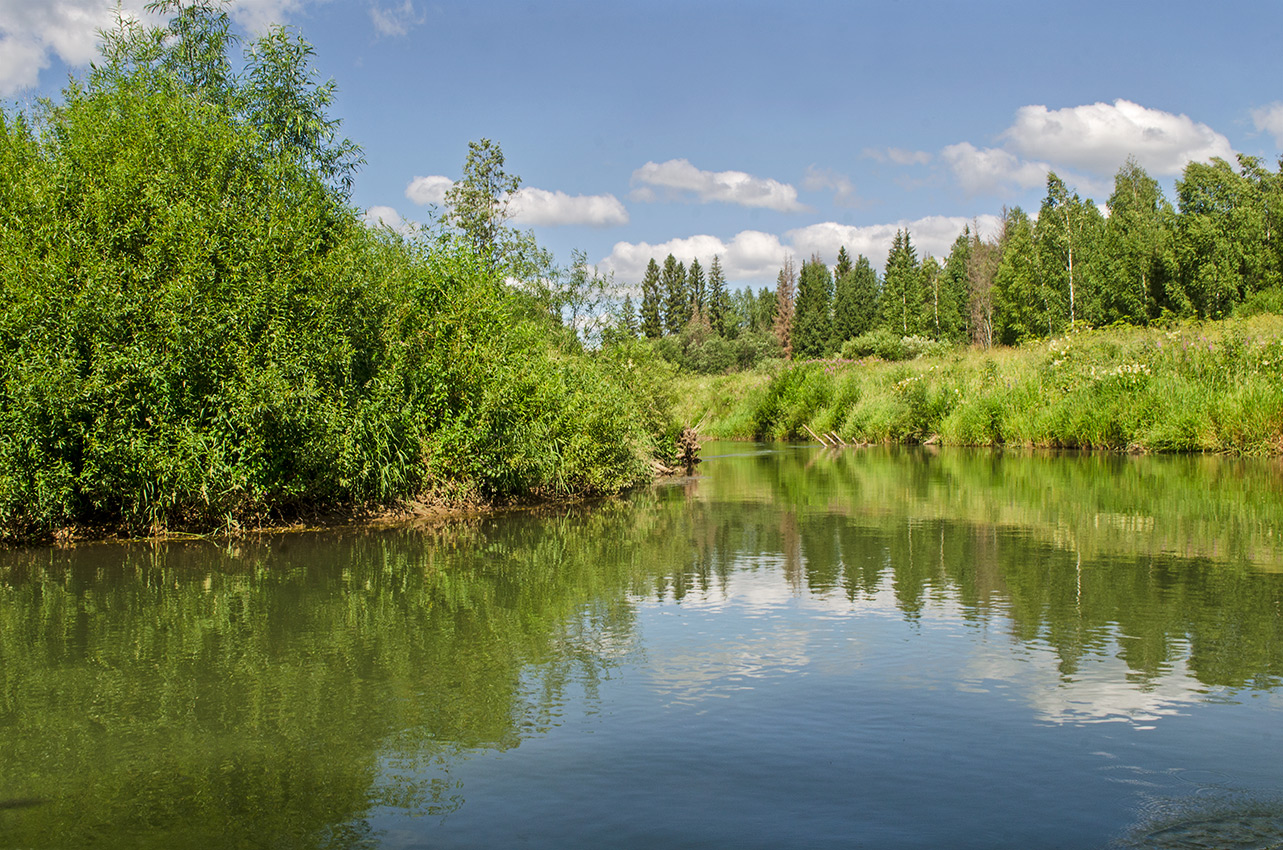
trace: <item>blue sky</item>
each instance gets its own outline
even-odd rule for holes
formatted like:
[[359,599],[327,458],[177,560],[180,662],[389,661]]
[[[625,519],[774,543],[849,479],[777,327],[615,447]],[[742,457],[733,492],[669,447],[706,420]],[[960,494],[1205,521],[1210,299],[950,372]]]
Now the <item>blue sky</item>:
[[[881,265],[895,229],[908,226],[920,253],[942,256],[966,220],[989,232],[1004,205],[1037,210],[1051,168],[1083,195],[1104,203],[1115,171],[1131,154],[1172,193],[1173,181],[1187,161],[1247,152],[1274,166],[1283,142],[1283,0],[1202,4],[1179,2],[730,2],[707,3],[433,2],[410,0],[238,0],[229,7],[245,33],[279,21],[297,28],[317,49],[317,69],[340,86],[336,114],[369,160],[356,181],[353,201],[389,222],[424,220],[450,180],[459,176],[470,139],[497,140],[526,191],[513,202],[519,218],[565,264],[576,247],[623,283],[636,282],[649,256],[710,259],[718,252],[733,284],[769,285],[785,254],[834,260],[839,244]],[[55,92],[93,56],[94,29],[109,20],[115,3],[102,0],[0,0],[0,94],[18,101]],[[125,12],[141,11],[142,0],[124,0]]]

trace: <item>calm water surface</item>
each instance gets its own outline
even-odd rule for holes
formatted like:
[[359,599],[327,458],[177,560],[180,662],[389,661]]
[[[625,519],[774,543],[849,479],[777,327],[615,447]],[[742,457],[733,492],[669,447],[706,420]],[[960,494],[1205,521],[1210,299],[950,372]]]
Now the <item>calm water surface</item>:
[[712,444],[697,476],[603,505],[429,527],[339,531],[229,544],[99,546],[0,553],[0,848],[818,847],[931,848],[1283,847],[1283,471],[1277,462],[880,450],[759,449],[743,444]]

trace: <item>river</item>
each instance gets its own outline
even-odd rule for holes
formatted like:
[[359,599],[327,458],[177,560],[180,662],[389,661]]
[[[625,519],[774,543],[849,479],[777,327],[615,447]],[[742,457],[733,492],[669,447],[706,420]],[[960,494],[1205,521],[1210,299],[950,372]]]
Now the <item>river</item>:
[[829,847],[924,848],[1283,847],[1283,473],[1277,461],[880,448],[845,449],[709,443],[697,474],[607,502],[395,528],[351,528],[241,540],[87,545],[0,552],[0,848]]

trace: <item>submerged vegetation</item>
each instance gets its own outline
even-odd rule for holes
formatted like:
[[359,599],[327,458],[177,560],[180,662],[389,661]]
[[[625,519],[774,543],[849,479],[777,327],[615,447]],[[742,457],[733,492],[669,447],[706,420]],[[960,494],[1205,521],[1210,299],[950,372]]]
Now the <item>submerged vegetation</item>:
[[[208,530],[277,521],[303,511],[393,503],[411,498],[472,502],[612,493],[646,479],[670,425],[663,390],[625,360],[586,356],[576,336],[560,327],[558,305],[504,281],[537,250],[529,238],[504,239],[500,204],[495,194],[462,195],[446,220],[408,236],[365,226],[346,195],[361,153],[326,115],[334,84],[317,84],[308,43],[279,27],[247,46],[243,70],[232,69],[230,21],[217,4],[161,2],[151,8],[173,14],[166,29],[123,22],[105,37],[104,61],[32,115],[6,110],[0,117],[0,475],[0,539],[39,539],[86,524],[136,533],[165,529]],[[487,144],[474,146],[476,174],[502,174],[503,156]]]
[[810,433],[838,443],[935,443],[970,446],[1012,446],[1149,451],[1219,452],[1252,455],[1283,455],[1283,316],[1262,315],[1244,320],[1174,326],[1170,329],[1118,328],[1080,332],[1011,349],[946,349],[899,363],[875,359],[780,362],[742,374],[682,378],[683,415],[701,423],[700,434],[724,438],[807,439]]

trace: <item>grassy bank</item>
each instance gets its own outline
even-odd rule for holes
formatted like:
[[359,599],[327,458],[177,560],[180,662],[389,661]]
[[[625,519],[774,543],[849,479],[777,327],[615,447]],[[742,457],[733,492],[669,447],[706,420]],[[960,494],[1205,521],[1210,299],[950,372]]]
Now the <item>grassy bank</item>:
[[1119,328],[1088,330],[1016,348],[964,349],[896,364],[879,360],[779,362],[740,375],[683,377],[677,386],[681,416],[700,424],[701,435],[735,439],[810,439],[807,429],[852,443],[936,443],[967,446],[1014,446],[1170,452],[1220,452],[1253,455],[1283,454],[1283,316],[1263,315],[1248,319],[1186,324],[1166,329]]

